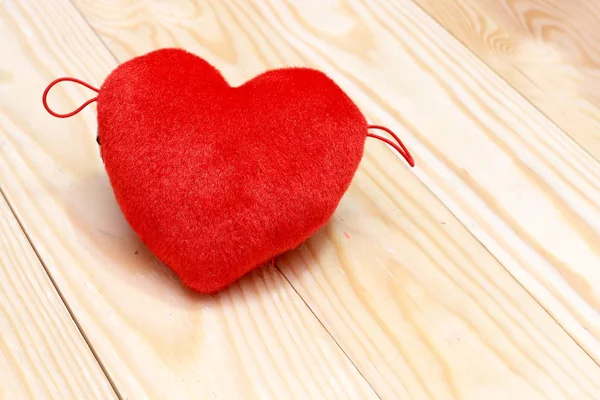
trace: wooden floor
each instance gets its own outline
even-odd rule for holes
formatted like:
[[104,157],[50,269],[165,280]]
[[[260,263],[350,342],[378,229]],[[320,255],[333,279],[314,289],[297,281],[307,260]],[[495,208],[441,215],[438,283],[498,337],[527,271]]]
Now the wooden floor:
[[[2,0],[0,7],[0,399],[521,399],[600,399],[600,3],[593,0],[32,0]],[[64,121],[50,117],[41,106],[40,93],[56,76],[74,76],[98,86],[117,64],[153,49],[171,46],[183,47],[211,61],[236,85],[267,69],[285,66],[311,66],[328,73],[353,99],[372,122],[394,128],[414,154],[418,168],[410,169],[383,143],[369,140],[359,171],[331,221],[306,243],[215,296],[197,296],[182,288],[173,275],[153,257],[127,225],[116,204],[96,144],[96,106]],[[68,84],[54,91],[50,102],[59,110],[71,110],[90,97],[89,91]]]

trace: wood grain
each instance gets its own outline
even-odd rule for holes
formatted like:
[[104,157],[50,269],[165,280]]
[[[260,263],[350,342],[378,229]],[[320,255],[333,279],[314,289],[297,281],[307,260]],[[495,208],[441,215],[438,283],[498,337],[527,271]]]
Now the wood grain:
[[599,160],[600,158],[600,7],[597,1],[583,0],[452,0],[414,0],[423,8],[559,126]]
[[[10,56],[2,60],[0,78],[0,180],[2,187],[48,270],[123,399],[249,399],[254,398],[293,399],[376,399],[376,395],[290,285],[274,267],[266,267],[216,296],[200,296],[189,292],[150,254],[127,225],[115,202],[95,144],[95,111],[92,106],[75,118],[60,120],[50,117],[41,106],[40,96],[45,86],[57,76],[74,76],[95,84],[100,82],[117,63],[69,1],[9,1],[0,6],[0,49]],[[66,84],[51,93],[50,104],[58,110],[72,109],[92,94],[73,85]]]
[[116,399],[115,393],[74,322],[36,256],[4,198],[0,195],[0,333],[0,399]]
[[[600,392],[597,367],[464,227],[424,186],[436,188],[452,174],[450,154],[446,154],[449,138],[439,137],[445,130],[457,143],[449,150],[460,151],[459,143],[472,153],[474,168],[493,170],[469,146],[470,134],[492,142],[491,130],[483,125],[491,111],[472,112],[457,99],[448,99],[442,79],[446,67],[458,68],[463,61],[447,60],[420,37],[424,36],[402,12],[414,13],[420,23],[444,40],[449,39],[411,3],[373,2],[306,1],[302,2],[211,2],[178,1],[169,3],[116,0],[105,2],[78,0],[74,2],[120,61],[160,47],[182,46],[212,61],[235,85],[268,68],[291,65],[307,65],[323,69],[340,83],[371,117],[401,128],[398,121],[414,129],[404,132],[422,167],[413,175],[381,145],[369,143],[361,169],[330,224],[300,249],[282,258],[276,263],[382,398],[557,398],[596,398]],[[561,133],[526,103],[514,103],[519,96],[503,85],[503,100],[512,107],[499,107],[521,135],[525,126],[543,123],[553,128],[556,140],[564,140]],[[471,102],[491,101],[486,90],[468,92],[469,74],[453,76],[453,89],[466,92]],[[463,50],[460,56],[488,79],[498,79]],[[419,53],[434,53],[429,65],[419,61]],[[531,112],[525,121],[513,122],[523,112]],[[416,37],[415,43],[400,42],[400,37]],[[469,176],[462,169],[454,182]],[[511,141],[509,127],[500,132]]]

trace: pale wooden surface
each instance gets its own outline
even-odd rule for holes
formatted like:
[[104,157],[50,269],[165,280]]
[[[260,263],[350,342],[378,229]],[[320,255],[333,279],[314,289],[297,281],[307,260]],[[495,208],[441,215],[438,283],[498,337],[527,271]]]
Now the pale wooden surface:
[[600,158],[600,9],[596,0],[415,0],[423,8],[559,126],[599,160]]
[[1,399],[116,399],[115,393],[48,277],[4,199],[0,193],[0,393]]
[[[457,399],[595,399],[600,397],[600,369],[527,292],[526,288],[592,356],[598,357],[597,264],[596,207],[598,164],[411,2],[317,1],[105,1],[77,0],[73,2],[105,43],[100,42],[68,1],[56,0],[40,5],[32,1],[14,2],[2,12],[0,45],[12,55],[3,65],[0,129],[4,157],[0,158],[0,183],[121,395],[135,398],[281,398],[374,398],[370,385],[381,398]],[[120,61],[156,48],[176,45],[194,51],[219,67],[232,83],[239,83],[268,68],[304,64],[324,70],[341,84],[371,119],[397,129],[416,157],[419,168],[410,171],[382,144],[370,142],[358,175],[331,222],[301,248],[276,261],[287,282],[273,267],[264,268],[218,296],[202,297],[185,292],[151,256],[124,223],[112,197],[94,142],[96,111],[92,108],[69,120],[53,120],[32,106],[48,81],[65,73],[98,85],[116,63],[106,48]],[[50,100],[65,111],[90,95],[67,86]]]

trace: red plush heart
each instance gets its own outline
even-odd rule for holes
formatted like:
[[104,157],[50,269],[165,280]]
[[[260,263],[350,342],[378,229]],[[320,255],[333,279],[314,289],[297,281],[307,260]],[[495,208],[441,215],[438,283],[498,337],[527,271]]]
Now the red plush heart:
[[176,273],[186,285],[197,291],[207,293],[217,291],[278,255],[299,245],[329,219],[352,180],[362,156],[368,124],[358,108],[338,86],[324,74],[313,69],[295,68],[268,71],[237,87],[231,87],[217,70],[199,57],[179,49],[162,49],[120,64],[106,79],[97,98],[101,153],[118,202],[129,223],[153,253]]

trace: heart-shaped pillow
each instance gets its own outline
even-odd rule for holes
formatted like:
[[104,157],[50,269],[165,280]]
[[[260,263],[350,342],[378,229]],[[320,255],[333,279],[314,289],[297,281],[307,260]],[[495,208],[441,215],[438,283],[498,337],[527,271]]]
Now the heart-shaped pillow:
[[188,287],[206,293],[217,291],[280,254],[299,245],[329,219],[349,185],[362,157],[368,125],[361,112],[339,87],[322,73],[311,69],[292,68],[269,71],[237,87],[230,86],[216,69],[197,56],[179,49],[161,49],[128,61],[116,68],[106,79],[98,96],[98,128],[102,157],[118,202],[129,223],[152,252],[175,272]]
[[[107,77],[98,94],[98,132],[102,158],[117,200],[128,222],[151,251],[178,275],[184,284],[199,292],[212,294],[277,256],[299,245],[328,221],[353,178],[363,154],[365,139],[369,135],[366,119],[358,108],[334,82],[321,72],[306,68],[288,68],[268,71],[237,87],[230,86],[218,70],[199,57],[180,49],[161,49],[133,59],[120,65]],[[53,115],[63,117],[75,114],[56,114],[47,107],[46,96],[51,84],[44,94],[44,104]]]

